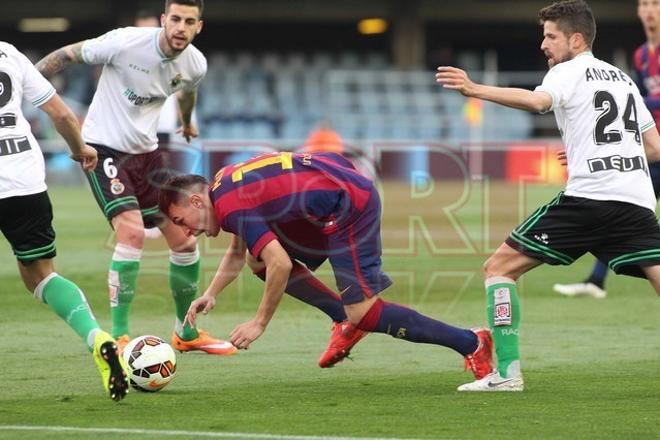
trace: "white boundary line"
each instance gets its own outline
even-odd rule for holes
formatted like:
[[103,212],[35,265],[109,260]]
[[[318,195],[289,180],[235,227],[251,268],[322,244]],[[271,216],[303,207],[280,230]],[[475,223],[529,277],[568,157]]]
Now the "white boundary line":
[[111,428],[60,426],[13,425],[0,425],[0,431],[29,431],[52,432],[86,433],[93,434],[112,434],[123,435],[130,434],[149,435],[172,436],[245,439],[286,440],[415,440],[413,439],[374,437],[357,437],[323,436],[287,435],[256,433],[222,432],[200,431],[172,430],[139,429],[123,428]]

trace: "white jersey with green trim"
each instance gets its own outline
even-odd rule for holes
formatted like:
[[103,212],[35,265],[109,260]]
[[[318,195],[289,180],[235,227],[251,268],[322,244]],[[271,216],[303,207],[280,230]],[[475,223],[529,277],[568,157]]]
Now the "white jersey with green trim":
[[161,51],[158,41],[162,28],[128,27],[113,30],[97,38],[83,42],[82,55],[86,64],[104,64],[99,82],[82,129],[83,138],[88,143],[100,144],[126,153],[135,154],[147,153],[157,148],[157,127],[161,109],[167,98],[179,90],[192,91],[196,89],[206,74],[207,64],[205,57],[198,49],[190,45],[176,57],[168,58]]
[[21,107],[24,98],[36,106],[40,106],[50,100],[57,93],[50,82],[43,77],[26,56],[9,43],[0,41],[0,199],[39,193],[46,190],[44,158],[38,143],[31,132],[30,125],[23,115]]
[[632,79],[618,68],[594,57],[591,52],[584,52],[573,59],[556,65],[548,72],[540,86],[535,90],[546,92],[552,96],[552,107],[567,153],[569,174],[565,195],[601,200],[612,200],[626,202],[655,210],[656,203],[642,140],[642,132],[655,128],[655,122]]

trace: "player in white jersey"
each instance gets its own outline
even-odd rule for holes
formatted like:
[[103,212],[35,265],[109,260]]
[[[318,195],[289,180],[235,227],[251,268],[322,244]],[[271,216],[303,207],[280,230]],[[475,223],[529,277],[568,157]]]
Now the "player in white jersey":
[[102,376],[104,387],[114,401],[122,400],[128,390],[126,373],[114,339],[101,329],[92,312],[82,291],[73,283],[55,272],[53,260],[56,254],[55,241],[55,232],[52,226],[53,215],[45,181],[44,159],[39,146],[21,109],[23,98],[47,113],[59,133],[64,137],[72,152],[72,159],[80,162],[86,171],[92,170],[97,164],[96,150],[84,144],[76,117],[57,94],[54,88],[37,70],[25,56],[10,44],[0,41],[0,230],[10,243],[17,260],[20,274],[27,289],[33,293],[36,299],[46,304],[82,338],[91,352]]
[[569,173],[567,188],[550,203],[540,208],[516,228],[484,265],[485,281],[488,302],[487,313],[498,355],[498,370],[483,379],[459,387],[459,391],[523,391],[524,384],[520,369],[519,343],[520,305],[515,283],[520,276],[543,263],[568,265],[587,252],[592,253],[617,273],[647,278],[660,295],[660,228],[654,213],[655,199],[646,161],[660,161],[660,136],[634,82],[618,68],[595,58],[591,52],[596,27],[590,7],[582,0],[568,0],[554,3],[538,12],[544,35],[541,49],[547,57],[550,69],[540,86],[533,91],[514,88],[493,87],[473,83],[464,71],[453,67],[438,67],[437,82],[464,95],[487,100],[511,107],[536,112],[554,111],[566,151]]
[[202,28],[203,0],[166,0],[160,28],[134,27],[115,29],[97,38],[79,42],[54,51],[37,63],[37,67],[47,78],[73,63],[101,64],[103,68],[96,91],[83,125],[83,139],[98,151],[99,164],[88,179],[96,200],[116,233],[116,244],[108,276],[112,321],[112,333],[122,348],[130,341],[128,321],[130,306],[135,294],[137,276],[145,237],[144,227],[159,226],[170,249],[170,286],[175,303],[176,321],[171,344],[180,351],[200,350],[211,354],[230,355],[236,352],[235,347],[183,322],[187,309],[196,296],[200,268],[199,255],[195,238],[188,237],[161,214],[157,205],[158,188],[169,174],[157,142],[156,132],[160,111],[168,96],[176,94],[182,118],[181,134],[188,140],[197,136],[197,130],[191,119],[199,85],[207,70],[206,58],[191,43]]

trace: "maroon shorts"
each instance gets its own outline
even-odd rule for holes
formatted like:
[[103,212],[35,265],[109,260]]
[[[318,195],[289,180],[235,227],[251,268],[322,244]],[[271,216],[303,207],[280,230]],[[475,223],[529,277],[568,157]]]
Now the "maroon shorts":
[[86,174],[96,200],[104,215],[110,221],[120,213],[131,210],[140,210],[142,215],[145,227],[150,228],[158,225],[165,218],[158,208],[158,190],[172,173],[165,167],[163,155],[158,149],[152,152],[141,154],[129,154],[98,144],[90,144],[98,152],[98,163],[94,171]]

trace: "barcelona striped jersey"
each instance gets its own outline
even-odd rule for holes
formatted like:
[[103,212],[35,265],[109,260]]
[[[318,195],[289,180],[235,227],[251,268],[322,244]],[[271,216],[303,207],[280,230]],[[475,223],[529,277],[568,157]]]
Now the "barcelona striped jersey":
[[262,249],[271,241],[277,239],[277,225],[289,224],[303,220],[315,226],[320,233],[330,234],[340,225],[363,211],[375,189],[373,183],[357,171],[349,160],[336,153],[298,154],[289,152],[262,154],[245,162],[224,167],[216,173],[214,180],[210,185],[210,196],[214,205],[216,217],[221,228],[244,239],[252,255],[258,257]]

